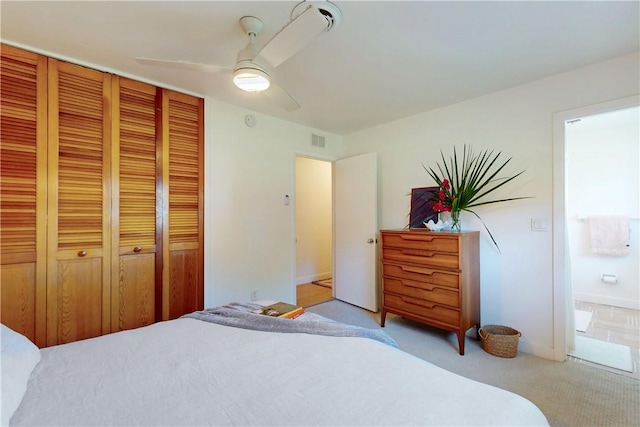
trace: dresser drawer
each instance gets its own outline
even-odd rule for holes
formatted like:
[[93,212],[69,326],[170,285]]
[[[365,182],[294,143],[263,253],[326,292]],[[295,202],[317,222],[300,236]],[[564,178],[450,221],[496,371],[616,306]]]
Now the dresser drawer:
[[431,250],[403,248],[383,247],[383,253],[382,255],[383,261],[391,261],[406,262],[435,267],[441,267],[459,270],[459,257],[457,253],[448,253]]
[[391,276],[396,278],[405,279],[458,289],[459,287],[459,276],[458,272],[439,270],[425,267],[387,262],[383,262],[383,276]]
[[385,233],[383,236],[383,247],[397,247],[413,249],[423,249],[427,247],[432,251],[453,253],[457,254],[459,250],[458,236],[453,234],[449,235],[443,232],[437,233],[417,232],[391,233]]
[[442,323],[449,324],[455,326],[459,325],[460,321],[460,312],[452,308],[447,308],[436,303],[416,298],[399,296],[384,292],[384,306],[393,312],[399,311],[400,313],[405,312],[417,316],[433,320]]
[[400,296],[407,296],[426,300],[437,303],[445,304],[455,308],[459,306],[459,292],[451,289],[443,288],[426,283],[384,276],[384,292],[394,293]]

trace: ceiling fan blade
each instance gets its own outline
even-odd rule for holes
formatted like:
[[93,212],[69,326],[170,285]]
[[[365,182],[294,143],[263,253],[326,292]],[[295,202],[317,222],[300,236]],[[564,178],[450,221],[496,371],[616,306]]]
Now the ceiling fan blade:
[[286,111],[292,111],[296,110],[300,108],[300,106],[297,102],[283,87],[276,83],[272,83],[270,87],[264,93],[266,97],[270,98],[270,100],[282,108]]
[[260,51],[257,56],[263,59],[274,68],[279,66],[329,27],[327,19],[320,11],[319,9],[310,5],[307,9],[295,18],[279,31]]
[[209,72],[213,73],[222,71],[231,70],[227,67],[224,67],[212,65],[196,63],[185,61],[156,59],[140,57],[135,57],[136,61],[141,64],[162,67],[204,72]]

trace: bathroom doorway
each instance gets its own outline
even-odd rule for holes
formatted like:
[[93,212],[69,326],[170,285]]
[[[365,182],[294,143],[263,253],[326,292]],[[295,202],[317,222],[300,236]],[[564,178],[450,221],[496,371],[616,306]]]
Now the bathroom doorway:
[[[640,235],[638,228],[640,181],[639,165],[640,161],[640,108],[637,106],[587,114],[566,120],[564,124],[564,144],[565,216],[568,276],[570,288],[568,310],[574,324],[568,340],[570,357],[638,375],[638,364],[640,360],[640,338],[638,322],[640,272],[638,267]],[[609,225],[621,221],[629,246],[625,251],[598,253],[595,224],[598,218],[607,220]]]

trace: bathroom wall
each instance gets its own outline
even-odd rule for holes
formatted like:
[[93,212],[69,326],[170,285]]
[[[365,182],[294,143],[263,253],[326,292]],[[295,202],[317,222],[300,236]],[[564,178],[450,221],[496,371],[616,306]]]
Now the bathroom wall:
[[[640,235],[638,222],[640,201],[640,135],[640,109],[636,107],[582,118],[578,121],[566,123],[567,226],[569,238],[573,290],[575,299],[585,301],[629,308],[640,309]],[[622,256],[592,254],[590,248],[589,215],[626,215],[631,217],[631,254]],[[605,283],[601,278],[603,274],[614,275],[617,279],[617,283]]]

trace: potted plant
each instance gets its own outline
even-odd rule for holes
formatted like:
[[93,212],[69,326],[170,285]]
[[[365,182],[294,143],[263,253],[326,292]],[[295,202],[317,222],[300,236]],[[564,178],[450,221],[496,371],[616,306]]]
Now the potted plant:
[[428,174],[435,180],[439,187],[439,192],[432,197],[430,203],[435,212],[450,212],[452,224],[451,229],[456,232],[460,232],[460,211],[466,211],[472,213],[482,222],[493,242],[499,250],[498,246],[487,226],[477,213],[470,209],[478,206],[528,198],[530,197],[518,197],[493,200],[484,200],[485,197],[522,174],[524,170],[510,177],[497,177],[511,159],[499,161],[502,152],[484,150],[477,154],[471,148],[464,144],[461,161],[454,146],[453,155],[447,161],[441,150],[442,163],[436,163],[437,169],[424,167]]

